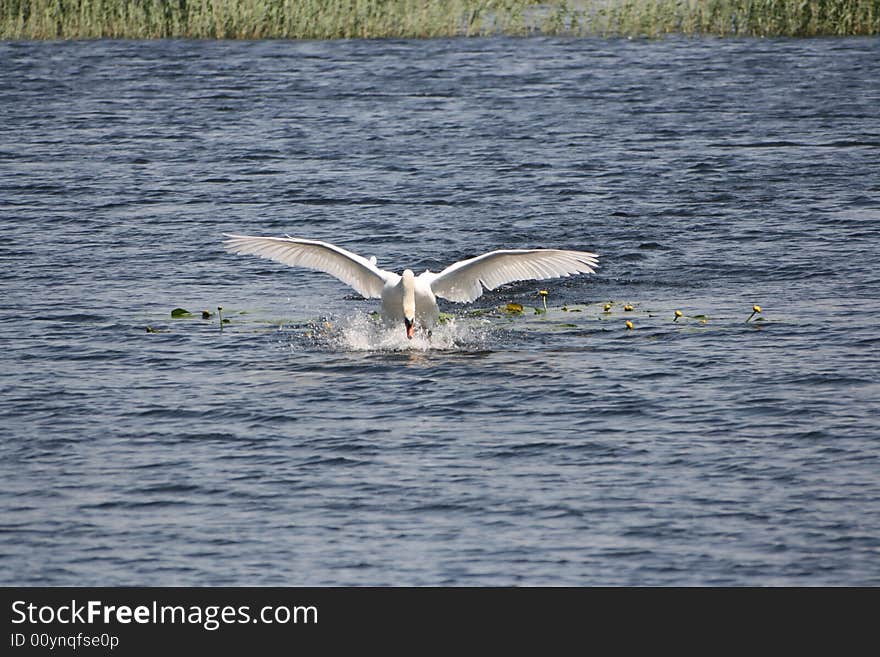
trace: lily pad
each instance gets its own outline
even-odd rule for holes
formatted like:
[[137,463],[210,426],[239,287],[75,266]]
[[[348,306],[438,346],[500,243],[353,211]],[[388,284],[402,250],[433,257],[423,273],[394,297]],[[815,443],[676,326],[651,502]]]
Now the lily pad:
[[181,318],[192,317],[192,314],[187,310],[179,307],[171,310],[171,318]]
[[504,311],[510,313],[521,313],[524,311],[524,307],[520,304],[516,303],[508,303],[503,308]]

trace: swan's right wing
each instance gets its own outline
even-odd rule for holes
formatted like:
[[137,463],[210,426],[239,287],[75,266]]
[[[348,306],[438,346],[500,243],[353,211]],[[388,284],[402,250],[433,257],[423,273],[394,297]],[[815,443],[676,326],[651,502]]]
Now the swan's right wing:
[[599,256],[588,252],[550,249],[533,249],[529,250],[503,250],[495,251],[453,264],[438,274],[431,274],[428,280],[435,295],[456,302],[472,302],[482,295],[484,288],[490,290],[514,281],[563,277],[580,273],[593,273]]
[[292,266],[297,266],[320,271],[331,275],[350,286],[366,298],[381,298],[383,288],[386,282],[394,282],[398,275],[378,268],[373,262],[346,250],[325,242],[287,237],[262,237],[224,234],[228,239],[224,241],[225,248],[232,253],[254,255]]

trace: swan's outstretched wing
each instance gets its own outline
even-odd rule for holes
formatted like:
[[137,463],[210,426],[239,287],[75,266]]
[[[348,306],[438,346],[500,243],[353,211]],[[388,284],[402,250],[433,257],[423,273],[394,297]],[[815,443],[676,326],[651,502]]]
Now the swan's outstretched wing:
[[593,273],[599,256],[589,252],[546,249],[531,250],[498,250],[453,264],[438,274],[432,274],[429,280],[434,295],[456,302],[472,302],[482,295],[484,287],[490,291],[503,284],[521,280],[547,279],[567,276],[580,273]]
[[386,281],[392,282],[398,275],[378,268],[369,260],[339,247],[320,241],[292,238],[260,237],[224,234],[228,239],[224,241],[225,248],[232,253],[255,255],[289,265],[321,271],[331,275],[350,286],[365,298],[380,298]]

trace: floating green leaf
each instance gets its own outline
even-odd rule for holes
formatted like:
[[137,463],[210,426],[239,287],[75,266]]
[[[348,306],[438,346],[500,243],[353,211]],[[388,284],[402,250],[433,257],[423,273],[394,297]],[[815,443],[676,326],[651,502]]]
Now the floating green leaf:
[[509,303],[502,308],[505,312],[512,313],[521,313],[524,311],[524,307],[520,304],[516,303]]
[[171,318],[181,318],[192,317],[192,314],[187,310],[179,307],[171,310]]

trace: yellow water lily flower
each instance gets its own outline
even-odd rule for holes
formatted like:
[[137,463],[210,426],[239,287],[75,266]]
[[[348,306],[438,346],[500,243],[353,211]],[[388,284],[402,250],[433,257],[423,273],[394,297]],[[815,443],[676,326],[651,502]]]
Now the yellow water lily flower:
[[543,307],[545,312],[547,311],[547,301],[548,291],[546,290],[541,290],[540,289],[539,294],[542,298]]

